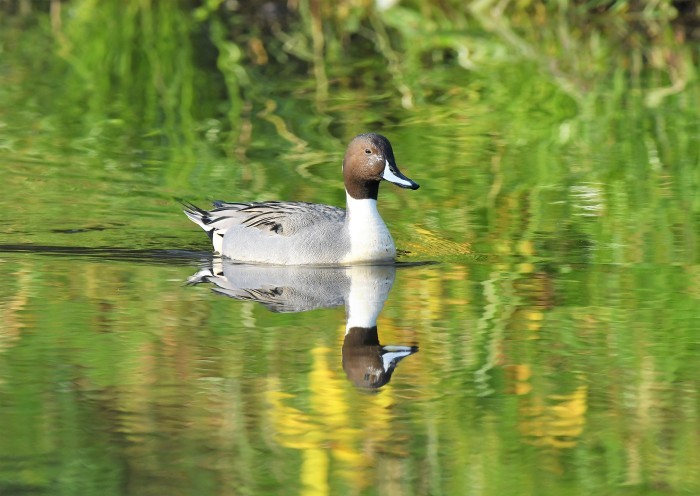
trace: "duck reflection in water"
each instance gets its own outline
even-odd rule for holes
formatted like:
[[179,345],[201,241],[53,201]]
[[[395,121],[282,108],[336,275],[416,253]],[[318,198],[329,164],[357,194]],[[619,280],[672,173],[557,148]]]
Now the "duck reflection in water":
[[214,258],[210,268],[201,269],[187,281],[191,284],[211,283],[215,292],[240,300],[258,302],[273,312],[299,312],[346,305],[346,331],[342,349],[342,364],[348,378],[356,385],[363,388],[376,389],[388,383],[398,363],[404,358],[419,351],[416,345],[381,345],[378,338],[377,320],[394,282],[396,265],[361,265],[344,267],[274,266],[240,264]]

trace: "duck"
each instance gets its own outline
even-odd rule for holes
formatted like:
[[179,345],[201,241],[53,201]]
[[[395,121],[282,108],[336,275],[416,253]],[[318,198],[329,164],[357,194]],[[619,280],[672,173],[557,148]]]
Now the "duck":
[[183,202],[184,214],[207,233],[215,251],[224,257],[238,262],[281,265],[341,265],[395,261],[396,249],[393,239],[377,208],[378,189],[382,181],[390,182],[401,188],[415,190],[420,187],[417,183],[403,174],[397,166],[391,144],[387,138],[377,133],[364,133],[353,138],[348,145],[342,164],[342,171],[346,194],[346,208],[315,203],[296,201],[231,202],[215,201],[211,210],[204,210],[189,202]]

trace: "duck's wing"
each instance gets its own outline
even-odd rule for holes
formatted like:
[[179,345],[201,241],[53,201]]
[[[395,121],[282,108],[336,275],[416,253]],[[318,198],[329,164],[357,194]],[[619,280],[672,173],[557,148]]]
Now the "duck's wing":
[[272,235],[289,236],[308,226],[326,222],[342,222],[345,217],[345,210],[339,207],[303,202],[280,202],[276,201],[260,202],[228,202],[216,201],[212,210],[206,211],[190,203],[183,203],[185,214],[194,222],[201,226],[211,237],[215,234],[222,236],[229,229],[236,226],[242,226],[260,229]]

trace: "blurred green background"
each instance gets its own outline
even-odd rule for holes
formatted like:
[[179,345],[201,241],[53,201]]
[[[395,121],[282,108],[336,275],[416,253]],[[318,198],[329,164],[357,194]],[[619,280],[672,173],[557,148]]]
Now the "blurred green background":
[[[292,0],[284,1],[0,0],[0,401],[0,494],[475,494],[698,494],[700,490],[700,249],[700,9],[695,1],[442,1]],[[210,200],[298,200],[343,205],[345,196],[339,172],[345,145],[356,133],[378,131],[390,138],[401,170],[422,185],[415,193],[383,185],[379,204],[405,262],[439,261],[437,265],[402,268],[378,323],[381,342],[420,345],[419,353],[402,361],[391,383],[373,395],[357,389],[345,377],[339,360],[345,320],[343,308],[288,315],[213,295],[206,286],[184,286],[187,277],[211,261],[208,237],[182,215],[176,197],[204,205]]]

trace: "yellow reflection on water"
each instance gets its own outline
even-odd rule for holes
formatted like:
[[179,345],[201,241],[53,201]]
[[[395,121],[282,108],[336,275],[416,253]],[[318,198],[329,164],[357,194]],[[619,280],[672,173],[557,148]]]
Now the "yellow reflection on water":
[[347,379],[337,371],[337,351],[324,346],[317,346],[311,350],[312,368],[308,375],[308,408],[297,408],[289,405],[303,400],[299,395],[283,392],[278,378],[270,378],[267,382],[266,400],[269,406],[268,414],[274,433],[274,439],[282,446],[302,452],[302,467],[300,475],[304,495],[330,494],[328,481],[331,476],[340,476],[348,486],[360,491],[372,483],[374,467],[378,455],[389,451],[396,452],[396,435],[392,429],[392,406],[396,403],[391,388],[387,386],[380,394],[361,392],[349,386]]
[[427,255],[435,257],[455,255],[464,255],[472,253],[470,244],[466,242],[458,242],[452,241],[438,235],[433,232],[418,226],[413,226],[412,234],[410,240],[405,240],[401,245],[407,247],[412,255],[419,256],[425,256]]
[[586,423],[585,415],[587,410],[588,388],[582,385],[568,394],[550,395],[545,398],[534,398],[524,403],[520,408],[520,430],[530,443],[539,446],[547,446],[555,448],[573,448],[582,434]]

